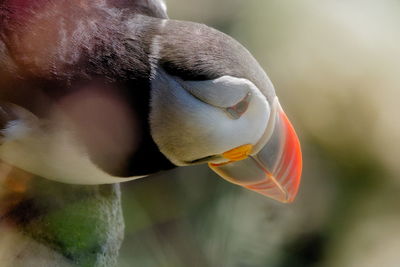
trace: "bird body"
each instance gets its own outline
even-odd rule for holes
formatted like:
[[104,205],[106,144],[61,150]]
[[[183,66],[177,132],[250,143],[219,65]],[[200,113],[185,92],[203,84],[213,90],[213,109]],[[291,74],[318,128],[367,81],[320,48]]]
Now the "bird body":
[[[146,33],[153,27],[144,27],[143,20],[154,21],[149,17],[134,13],[125,18],[123,12],[102,1],[87,1],[91,6],[81,9],[78,3],[86,1],[46,1],[48,9],[36,4],[25,12],[19,11],[20,5],[15,7],[25,18],[15,22],[11,17],[1,18],[9,24],[13,24],[11,33],[5,32],[3,36],[5,53],[12,54],[12,64],[18,66],[4,76],[10,76],[10,84],[2,85],[2,100],[16,104],[39,119],[34,122],[48,125],[42,132],[41,126],[21,120],[17,123],[30,129],[35,127],[35,132],[28,135],[29,144],[35,139],[35,143],[22,150],[24,154],[37,145],[42,152],[48,139],[52,141],[46,147],[55,146],[55,150],[62,147],[56,140],[70,140],[67,148],[58,154],[73,150],[74,144],[82,148],[64,155],[81,155],[81,162],[86,162],[89,155],[113,176],[113,174],[124,177],[138,177],[158,171],[160,167],[171,168],[172,166],[158,150],[149,134],[147,117],[149,112],[150,89],[149,78],[151,70],[145,44],[138,45],[139,41],[144,43],[147,35],[150,43],[152,34]],[[62,157],[60,161],[51,162],[61,157],[47,155],[50,160],[44,160],[45,165],[64,165],[66,170],[71,168]],[[126,148],[131,143],[136,141],[141,145],[110,154],[110,147]],[[95,139],[86,127],[90,125],[94,126],[90,131],[104,132],[106,134]],[[13,149],[6,149],[4,160],[10,158],[9,150],[15,151],[16,156],[22,145]],[[118,167],[108,166],[113,159]],[[27,158],[15,156],[14,162],[18,167],[18,158]],[[97,165],[91,164],[90,168],[101,170]],[[64,120],[73,117],[74,124]],[[102,115],[102,121],[92,122]],[[36,38],[40,38],[42,43],[38,44]],[[120,124],[116,123],[116,118],[121,119]],[[84,174],[75,177],[90,177]],[[105,144],[111,139],[113,144]],[[114,113],[111,118],[108,113]],[[128,133],[132,135],[124,138]],[[80,142],[76,140],[78,134]]]

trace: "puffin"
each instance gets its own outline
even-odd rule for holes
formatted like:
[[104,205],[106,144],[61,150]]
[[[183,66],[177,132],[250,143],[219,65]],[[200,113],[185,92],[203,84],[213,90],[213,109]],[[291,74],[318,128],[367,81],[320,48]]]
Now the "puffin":
[[292,125],[282,109],[273,85],[263,69],[246,48],[229,36],[204,24],[168,19],[165,1],[161,0],[0,0],[0,159],[11,165],[44,178],[69,184],[109,184],[133,180],[176,167],[206,164],[225,180],[281,202],[288,203],[294,201],[299,188],[302,166],[302,158],[299,140]]

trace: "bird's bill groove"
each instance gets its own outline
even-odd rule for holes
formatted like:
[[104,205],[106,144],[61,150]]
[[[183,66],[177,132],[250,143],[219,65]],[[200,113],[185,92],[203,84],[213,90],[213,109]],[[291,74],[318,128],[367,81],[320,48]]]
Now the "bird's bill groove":
[[242,146],[226,153],[235,155],[242,153],[242,155],[249,154],[247,157],[239,156],[237,161],[228,158],[228,162],[220,164],[209,163],[210,168],[223,178],[229,181],[281,202],[288,203],[294,201],[297,194],[300,182],[302,167],[302,155],[299,140],[292,125],[283,111],[278,102],[277,111],[270,115],[275,116],[273,130],[266,143],[260,150],[253,154],[246,153],[246,148],[248,149],[249,145]]

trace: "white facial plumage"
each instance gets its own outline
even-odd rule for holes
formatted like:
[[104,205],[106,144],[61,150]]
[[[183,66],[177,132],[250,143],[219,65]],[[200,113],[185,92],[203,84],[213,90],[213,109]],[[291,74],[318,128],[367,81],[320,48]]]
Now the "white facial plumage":
[[[270,106],[266,98],[254,84],[247,79],[225,76],[213,80],[199,81],[185,81],[177,77],[169,75],[159,67],[152,81],[150,123],[152,136],[161,151],[170,161],[179,166],[189,165],[199,162],[203,163],[202,159],[206,159],[212,156],[221,154],[236,147],[247,144],[256,144],[265,132],[270,113]],[[236,117],[229,114],[228,109],[236,105],[244,100],[246,108]],[[217,163],[225,160],[223,158],[214,157],[211,161]]]

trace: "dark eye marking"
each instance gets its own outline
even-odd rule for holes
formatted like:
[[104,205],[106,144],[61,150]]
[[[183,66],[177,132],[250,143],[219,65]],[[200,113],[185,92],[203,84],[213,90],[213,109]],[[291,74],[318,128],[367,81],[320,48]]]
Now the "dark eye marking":
[[246,111],[247,110],[252,96],[250,92],[246,94],[246,95],[242,100],[235,105],[230,107],[225,108],[225,110],[229,115],[231,118],[235,119],[235,120],[240,118]]

